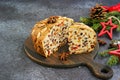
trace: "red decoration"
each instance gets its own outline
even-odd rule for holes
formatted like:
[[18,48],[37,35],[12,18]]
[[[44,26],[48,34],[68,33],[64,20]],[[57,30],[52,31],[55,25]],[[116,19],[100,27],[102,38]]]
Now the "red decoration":
[[[110,20],[107,22],[102,22],[100,23],[103,28],[102,29],[98,35],[99,37],[107,33],[110,38],[111,39],[112,39],[112,35],[113,29],[117,28],[118,26],[112,23],[112,19],[108,19]],[[107,25],[109,25],[111,27],[110,30],[111,31],[106,30]]]
[[110,6],[101,6],[105,9],[107,10],[105,11],[111,12],[112,11],[116,11],[120,12],[120,3],[119,3],[115,5],[108,7]]
[[120,57],[120,44],[118,44],[118,49],[113,51],[110,51],[109,54],[115,55]]

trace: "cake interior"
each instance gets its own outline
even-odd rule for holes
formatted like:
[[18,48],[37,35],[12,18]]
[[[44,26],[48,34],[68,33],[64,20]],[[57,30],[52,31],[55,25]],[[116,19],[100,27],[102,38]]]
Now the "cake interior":
[[56,25],[51,28],[53,29],[50,29],[50,31],[43,40],[42,43],[45,55],[48,56],[49,56],[58,50],[59,47],[63,45],[67,42],[68,32],[68,26],[72,25],[71,24],[71,22],[66,20],[67,21],[60,22],[62,23],[56,24]]
[[80,27],[81,24],[76,25],[78,24],[74,25],[76,26],[71,26],[69,29],[69,33],[68,40],[69,44],[68,42],[69,46],[69,50],[71,54],[73,53],[78,54],[86,52],[91,52],[93,49],[95,44],[95,40],[97,39],[93,39],[97,37],[96,36],[95,34],[91,34],[92,32],[89,28],[88,30],[86,26],[86,28],[82,27]]

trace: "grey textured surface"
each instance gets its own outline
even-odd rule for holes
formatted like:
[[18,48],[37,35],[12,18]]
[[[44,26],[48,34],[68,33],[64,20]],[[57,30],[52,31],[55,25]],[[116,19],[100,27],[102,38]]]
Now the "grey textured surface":
[[[51,15],[60,15],[70,17],[78,21],[80,16],[87,16],[89,11],[89,8],[93,6],[97,3],[101,3],[105,5],[112,5],[117,3],[120,2],[119,0],[0,0],[0,80],[99,80],[91,74],[91,72],[85,67],[81,66],[76,68],[66,69],[56,69],[52,68],[44,67],[33,62],[25,55],[23,47],[23,44],[25,40],[29,35],[31,31],[31,29],[36,22],[40,20],[50,16]],[[119,65],[112,67],[114,74],[112,78],[109,80],[120,80],[120,75],[119,77],[120,71],[120,65]],[[100,63],[105,64],[107,58],[100,58],[98,55],[95,60],[95,61]],[[114,33],[114,39],[119,39],[120,37],[118,32],[117,31],[115,35]],[[108,44],[104,47],[101,47],[99,51],[101,51],[107,49]],[[101,38],[105,39],[109,44],[110,40],[108,38],[104,37]]]

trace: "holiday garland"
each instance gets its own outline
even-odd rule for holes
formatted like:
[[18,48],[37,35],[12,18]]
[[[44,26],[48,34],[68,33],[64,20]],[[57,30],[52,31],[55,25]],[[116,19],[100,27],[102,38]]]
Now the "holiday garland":
[[[115,7],[113,6],[109,8],[107,6],[103,6],[98,4],[95,5],[97,6],[92,7],[90,10],[90,17],[80,17],[80,21],[90,26],[97,32],[99,32],[100,29],[101,31],[101,27],[100,22],[104,22],[108,21],[108,19],[112,18],[113,25],[114,24],[115,24],[119,26],[117,29],[117,31],[120,31],[120,2],[118,5],[117,3],[117,7],[115,4]],[[106,7],[108,8],[105,8]],[[109,11],[111,12],[108,12]]]
[[[120,32],[120,3],[117,4],[112,6],[103,6],[99,4],[96,4],[95,6],[90,9],[90,13],[89,17],[80,17],[80,22],[82,22],[91,27],[96,31],[97,34],[98,32],[98,37],[102,36],[102,35],[106,34],[108,35],[110,39],[112,39],[113,31],[114,28],[117,32]],[[108,61],[107,62],[108,65],[111,66],[118,64],[120,61],[120,40],[112,40],[110,44],[110,45],[109,49],[99,53],[100,56],[105,57],[109,57]],[[104,41],[100,40],[98,42],[103,44],[103,43],[107,44]]]

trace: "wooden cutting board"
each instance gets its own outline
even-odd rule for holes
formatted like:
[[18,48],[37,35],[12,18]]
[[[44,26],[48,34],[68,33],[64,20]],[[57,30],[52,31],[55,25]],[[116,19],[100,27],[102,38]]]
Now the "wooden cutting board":
[[70,68],[80,66],[84,66],[88,67],[95,76],[102,79],[108,79],[112,77],[113,76],[113,72],[111,68],[109,66],[101,64],[94,62],[94,59],[96,55],[99,48],[99,45],[97,44],[94,51],[90,53],[86,54],[88,53],[84,54],[76,54],[70,55],[67,59],[67,61],[63,61],[59,60],[59,58],[60,52],[65,51],[67,50],[67,46],[62,47],[59,51],[47,58],[46,58],[42,56],[37,53],[36,52],[33,46],[33,44],[31,38],[32,37],[29,37],[25,40],[24,47],[25,52],[30,59],[40,64],[41,65],[50,67],[59,68]]

